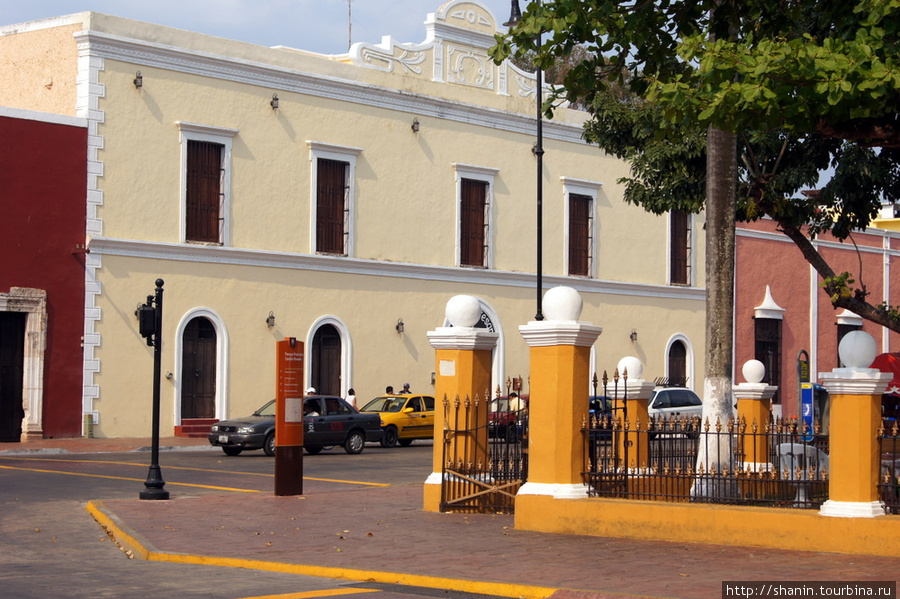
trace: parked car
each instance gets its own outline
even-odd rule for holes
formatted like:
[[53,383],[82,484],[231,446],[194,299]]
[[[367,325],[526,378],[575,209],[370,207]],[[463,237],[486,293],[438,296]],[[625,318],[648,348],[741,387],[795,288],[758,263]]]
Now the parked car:
[[488,409],[489,437],[504,439],[513,442],[522,437],[527,420],[527,396],[519,396],[503,396],[492,399]]
[[380,424],[383,435],[380,441],[382,446],[388,448],[393,447],[398,443],[402,446],[407,446],[417,439],[433,439],[434,433],[434,397],[425,395],[400,394],[380,396],[367,403],[360,411],[365,414],[377,414],[380,420]]
[[[304,447],[308,453],[316,454],[329,446],[343,446],[348,454],[357,454],[363,451],[365,442],[380,441],[383,435],[378,416],[360,413],[340,397],[324,396],[311,396],[304,399],[305,426],[304,431]],[[262,449],[269,456],[275,456],[275,400],[271,400],[248,417],[218,422],[212,426],[208,439],[212,445],[221,447],[226,455],[235,456],[246,450]]]
[[702,416],[702,399],[690,389],[677,387],[655,389],[649,400],[648,409],[650,416],[683,416],[689,418]]

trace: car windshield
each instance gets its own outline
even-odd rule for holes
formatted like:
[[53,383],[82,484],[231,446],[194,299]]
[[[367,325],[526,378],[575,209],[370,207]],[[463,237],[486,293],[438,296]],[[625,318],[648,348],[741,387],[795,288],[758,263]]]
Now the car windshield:
[[275,404],[275,400],[271,400],[260,408],[253,414],[254,416],[271,417],[275,417],[275,412],[276,408]]
[[374,399],[364,406],[361,411],[368,412],[399,412],[406,401],[406,398],[379,397]]

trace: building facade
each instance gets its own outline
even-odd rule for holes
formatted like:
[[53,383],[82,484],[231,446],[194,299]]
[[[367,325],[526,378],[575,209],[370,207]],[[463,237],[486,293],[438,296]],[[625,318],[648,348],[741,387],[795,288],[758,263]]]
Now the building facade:
[[[777,230],[774,221],[761,220],[754,223],[740,223],[737,230],[736,245],[735,322],[735,362],[739,368],[747,360],[758,359],[766,365],[767,373],[766,381],[780,387],[774,402],[776,415],[788,418],[800,416],[798,360],[809,358],[811,383],[817,382],[817,375],[839,367],[838,344],[843,335],[853,330],[864,330],[876,339],[882,353],[900,351],[900,336],[843,309],[835,309],[821,287],[821,279],[791,240]],[[877,226],[853,234],[852,238],[842,243],[828,235],[821,236],[812,242],[836,273],[851,272],[856,286],[865,285],[870,303],[900,304],[900,233]]]
[[[153,351],[140,338],[134,311],[164,279],[162,434],[178,431],[193,419],[241,416],[275,396],[275,341],[292,336],[306,345],[305,383],[323,393],[345,394],[353,387],[362,404],[391,385],[410,383],[414,392],[433,391],[434,354],[425,333],[443,324],[446,301],[457,293],[479,297],[485,325],[501,334],[493,357],[492,392],[509,377],[528,376],[528,349],[517,328],[536,317],[535,78],[511,64],[494,65],[487,56],[499,21],[478,1],[451,0],[427,16],[423,43],[356,43],[346,55],[325,56],[285,47],[262,47],[94,13],[84,13],[0,29],[0,64],[6,83],[0,90],[0,105],[41,110],[86,119],[88,129],[83,384],[80,412],[90,415],[96,436],[143,436],[148,434]],[[658,217],[624,203],[618,181],[628,167],[581,140],[584,113],[562,107],[543,127],[543,287],[574,286],[586,301],[582,318],[605,328],[592,353],[593,369],[611,371],[622,356],[635,355],[645,363],[645,376],[677,378],[698,389],[703,376],[705,294],[702,216]]]
[[85,226],[87,171],[87,121],[81,118],[0,107],[0,190],[3,214],[0,220],[0,252],[3,256],[0,271],[0,442],[81,435],[82,421],[81,407],[83,358],[81,345],[85,310]]

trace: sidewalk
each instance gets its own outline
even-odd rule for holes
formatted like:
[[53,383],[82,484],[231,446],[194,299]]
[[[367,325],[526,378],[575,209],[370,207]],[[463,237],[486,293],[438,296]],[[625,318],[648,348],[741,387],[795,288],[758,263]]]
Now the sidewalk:
[[[722,581],[897,581],[900,559],[666,542],[645,542],[622,539],[548,534],[514,530],[513,516],[441,514],[422,511],[422,485],[343,490],[309,485],[303,497],[276,497],[271,494],[233,494],[175,497],[170,501],[112,500],[91,502],[87,509],[132,556],[151,560],[251,568],[358,581],[359,588],[386,588],[396,584],[507,597],[570,599],[609,599],[627,597],[703,599],[722,596]],[[125,451],[149,448],[149,439],[95,440],[45,440],[27,445],[42,451]],[[201,450],[206,440],[169,438],[161,441],[160,447]],[[0,444],[0,454],[7,450],[7,444]]]

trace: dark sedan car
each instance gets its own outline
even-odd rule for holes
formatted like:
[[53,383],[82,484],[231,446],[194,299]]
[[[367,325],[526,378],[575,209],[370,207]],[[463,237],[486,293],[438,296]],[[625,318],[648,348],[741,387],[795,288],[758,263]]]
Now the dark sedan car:
[[[378,442],[383,435],[378,414],[361,414],[340,397],[324,396],[311,396],[304,399],[304,447],[308,453],[318,453],[328,446],[343,446],[348,454],[362,453],[365,442]],[[248,417],[218,422],[212,426],[208,439],[212,445],[221,447],[227,455],[235,456],[246,450],[263,449],[266,454],[271,456],[275,455],[275,400],[271,400]]]

